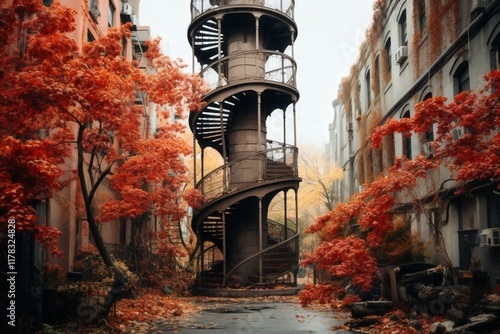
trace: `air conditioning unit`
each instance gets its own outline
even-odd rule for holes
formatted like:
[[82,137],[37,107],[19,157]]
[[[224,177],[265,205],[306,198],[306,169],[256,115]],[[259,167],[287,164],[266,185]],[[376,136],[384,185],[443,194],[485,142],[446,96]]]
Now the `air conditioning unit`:
[[132,20],[133,10],[132,5],[129,5],[131,4],[124,2],[126,3],[122,3],[120,15],[121,19],[124,23],[133,21]]
[[489,0],[472,0],[471,13],[470,11],[471,18],[474,18],[481,12],[489,5]]
[[453,140],[456,141],[464,136],[465,134],[470,132],[470,130],[469,129],[462,126],[455,127],[452,131]]
[[395,55],[395,59],[396,63],[400,64],[400,65],[404,63],[404,62],[408,57],[408,47],[406,46],[401,46],[397,51]]
[[121,14],[132,15],[133,12],[132,5],[128,3],[122,3],[121,10]]
[[483,229],[481,233],[479,235],[479,242],[481,247],[500,247],[500,228],[491,228],[487,229]]
[[434,149],[433,146],[431,146],[429,142],[422,144],[422,153],[425,157],[429,158],[430,156],[431,158],[434,153]]

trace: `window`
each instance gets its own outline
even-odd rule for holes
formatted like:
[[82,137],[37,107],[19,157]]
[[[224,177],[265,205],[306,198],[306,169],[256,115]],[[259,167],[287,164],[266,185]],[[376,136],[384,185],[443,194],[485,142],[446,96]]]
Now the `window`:
[[400,32],[400,38],[401,46],[406,46],[408,45],[407,26],[406,9],[402,14],[399,20]]
[[53,3],[53,0],[43,0],[44,5],[48,7]]
[[[428,157],[432,156],[433,154],[433,148],[426,143],[428,143],[434,141],[434,136],[433,125],[431,125],[428,131],[425,133],[423,149],[423,154]],[[432,98],[432,93],[427,93],[423,99],[423,101],[427,100],[431,98]]]
[[368,70],[365,78],[366,84],[366,91],[367,109],[371,108],[370,107],[371,101],[371,90],[370,75],[371,75],[369,70]]
[[109,2],[108,13],[108,26],[113,28],[115,20],[114,19],[116,10],[115,7],[111,1]]
[[[408,159],[412,159],[412,146],[411,137],[403,137],[403,153]],[[410,118],[410,111],[408,110],[404,112],[403,117],[404,118]]]
[[496,69],[499,70],[500,68],[500,36],[499,36],[495,39],[497,40],[492,49],[495,52],[494,57],[493,65],[492,69]]
[[455,73],[454,78],[454,85],[455,95],[460,93],[461,92],[470,90],[470,84],[469,69],[468,64],[469,63],[465,62],[464,63],[460,65]]
[[358,116],[355,114],[359,112],[357,111],[361,109],[361,101],[360,103],[361,95],[361,82],[358,82],[357,85],[357,99],[356,103],[357,102],[354,109],[355,117]]
[[98,1],[96,0],[90,0],[88,1],[89,5],[89,10],[92,16],[96,21],[100,15],[101,15],[98,6]]
[[91,42],[95,40],[95,39],[92,33],[88,30],[87,33],[87,42]]
[[392,64],[391,44],[391,40],[392,39],[388,38],[385,44],[385,48],[384,48],[387,55],[387,60],[388,72],[391,72]]
[[375,59],[375,74],[374,72],[375,87],[374,92],[377,97],[380,93],[380,67],[379,63],[380,61],[380,57],[377,55]]
[[500,195],[498,194],[494,191],[493,194],[488,196],[488,226],[489,228],[500,227]]
[[500,69],[500,46],[497,46],[496,58],[496,62],[495,69]]
[[423,36],[424,32],[425,34],[427,21],[426,12],[426,7],[425,0],[419,0],[418,7],[419,23],[420,27],[420,31],[422,34]]

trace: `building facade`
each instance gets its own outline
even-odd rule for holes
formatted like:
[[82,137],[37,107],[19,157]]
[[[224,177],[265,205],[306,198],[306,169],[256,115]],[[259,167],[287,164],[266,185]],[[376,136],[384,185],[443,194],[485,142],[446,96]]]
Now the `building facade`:
[[[326,148],[329,159],[345,169],[344,179],[339,182],[338,197],[345,201],[393,165],[394,157],[406,156],[409,160],[419,155],[429,156],[433,149],[428,143],[433,140],[436,127],[432,128],[424,135],[412,135],[409,139],[396,132],[392,138],[385,138],[381,149],[370,148],[368,137],[376,127],[389,119],[400,119],[414,116],[416,103],[437,96],[445,96],[450,102],[459,92],[472,90],[478,93],[484,86],[483,76],[493,70],[500,69],[500,1],[469,0],[465,1],[387,0],[376,2],[374,20],[361,47],[359,60],[352,66],[350,75],[343,80],[339,88],[338,98],[333,101],[333,121],[329,126],[330,141]],[[468,188],[469,196],[445,196],[441,208],[427,207],[425,214],[410,211],[411,228],[424,242],[435,239],[435,233],[428,222],[441,222],[444,245],[454,267],[464,270],[480,270],[488,272],[493,287],[500,282],[500,242],[499,238],[500,218],[500,195],[497,188],[498,179]],[[452,190],[457,185],[449,171],[445,167],[428,174],[426,183],[441,191]],[[440,263],[439,257],[434,249],[431,261]],[[430,195],[422,187],[419,192],[422,197]]]
[[[131,37],[122,41],[123,46],[122,55],[129,61],[137,61],[139,67],[144,71],[149,71],[148,62],[144,54],[145,50],[145,42],[151,38],[150,29],[146,26],[139,26],[138,19],[140,0],[97,0],[67,1],[59,1],[64,6],[74,9],[76,13],[75,18],[76,28],[69,36],[81,47],[85,44],[107,34],[108,29],[112,27],[119,27],[127,22],[132,22]],[[62,236],[58,240],[58,247],[65,253],[63,258],[52,257],[44,260],[61,265],[64,272],[72,271],[75,255],[80,246],[87,246],[92,243],[92,237],[85,219],[80,190],[77,186],[76,180],[69,174],[62,177],[69,181],[68,186],[47,201],[41,208],[44,212],[44,223],[57,228],[62,232]],[[130,240],[130,225],[122,221],[112,221],[102,225],[101,232],[106,243],[113,244],[127,244]],[[156,112],[156,106],[148,101],[147,96],[138,90],[135,103],[142,106],[146,116],[141,121],[141,135],[147,139],[153,133],[157,125]],[[107,179],[96,196],[97,202],[117,197],[111,188]],[[77,157],[75,152],[73,156],[67,159],[65,170],[71,171],[76,169]],[[45,4],[50,5],[51,1]]]

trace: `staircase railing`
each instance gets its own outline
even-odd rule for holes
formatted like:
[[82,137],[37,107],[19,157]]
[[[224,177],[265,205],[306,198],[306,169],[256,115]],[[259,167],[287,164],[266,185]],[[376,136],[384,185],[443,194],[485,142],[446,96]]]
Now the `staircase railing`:
[[298,175],[298,148],[293,146],[283,145],[284,146],[269,148],[265,150],[248,154],[239,158],[212,171],[204,177],[197,183],[196,188],[200,190],[205,198],[205,204],[206,204],[227,193],[246,188],[255,183],[241,183],[231,184],[230,180],[231,170],[234,169],[236,170],[240,164],[248,160],[266,159],[265,170],[263,173],[263,181],[284,177],[292,177]]
[[268,239],[273,241],[277,243],[282,242],[286,240],[297,232],[297,227],[295,221],[288,219],[287,220],[286,228],[283,224],[270,219],[268,219]]
[[[210,247],[206,248],[203,252],[198,255],[197,261],[198,273],[202,273],[208,271],[214,267],[214,265],[224,262],[224,258],[219,248],[215,245],[211,245]],[[203,262],[203,269],[202,271],[201,264]]]
[[[243,80],[264,80],[277,82],[296,87],[296,76],[297,68],[296,63],[292,57],[280,52],[268,51],[246,51],[239,52],[215,61],[205,67],[199,74],[213,91],[218,87],[236,83]],[[230,78],[227,72],[229,63],[254,64],[253,66],[246,65],[239,68],[238,78]],[[263,69],[255,64],[255,59],[262,59],[266,61]]]
[[[241,6],[241,2],[235,1],[233,0],[232,4],[230,0],[191,0],[191,19],[194,20],[198,16],[209,10],[222,6],[239,5]],[[280,11],[284,13],[289,17],[293,18],[295,0],[249,0],[245,2],[251,5],[258,5],[263,6]]]
[[[287,273],[296,268],[299,257],[298,251],[299,233],[297,233],[290,238],[284,241],[269,247],[246,258],[233,267],[227,274],[223,281],[225,285],[229,282],[236,270],[244,265],[249,263],[252,261],[259,261],[262,257],[262,273],[263,283],[269,282]],[[279,260],[281,267],[277,272],[278,268],[274,262],[270,267],[266,265],[274,260]],[[283,254],[287,254],[286,260],[283,258]],[[280,276],[276,276],[278,273]]]

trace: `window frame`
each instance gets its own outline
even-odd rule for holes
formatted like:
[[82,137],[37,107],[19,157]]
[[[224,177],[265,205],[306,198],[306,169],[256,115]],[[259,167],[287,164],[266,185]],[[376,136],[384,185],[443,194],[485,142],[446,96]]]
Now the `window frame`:
[[[403,142],[402,143],[403,155],[410,160],[412,159],[412,140],[411,136],[407,137],[403,136],[402,140]],[[405,109],[405,110],[402,115],[402,118],[411,118],[411,113],[409,109]]]
[[426,1],[424,0],[419,0],[418,3],[418,19],[420,27],[420,32],[423,36],[426,32],[428,30],[426,29],[427,21],[427,14]]
[[387,55],[387,68],[389,73],[391,73],[392,69],[392,44],[391,37],[388,37],[385,42],[384,45],[384,49]]
[[112,0],[109,0],[108,15],[108,27],[114,27],[116,20],[115,21],[116,12],[116,8]]
[[406,12],[405,8],[402,12],[398,22],[400,30],[400,45],[403,46],[408,46],[408,32],[407,27],[408,29],[408,24]]
[[457,68],[453,75],[454,87],[454,95],[456,95],[464,91],[470,91],[470,79],[469,62],[467,61],[463,61]]

